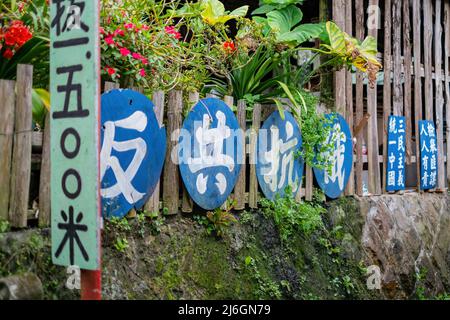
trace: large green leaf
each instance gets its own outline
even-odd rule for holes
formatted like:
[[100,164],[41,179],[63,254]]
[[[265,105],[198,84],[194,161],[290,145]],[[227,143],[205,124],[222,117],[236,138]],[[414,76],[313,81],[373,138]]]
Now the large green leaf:
[[202,18],[209,24],[212,25],[221,24],[225,23],[230,20],[245,16],[247,14],[249,6],[243,6],[234,10],[230,13],[226,11],[224,5],[218,0],[203,0],[202,5],[203,10],[201,13]]
[[304,24],[300,25],[290,32],[282,34],[278,37],[278,41],[282,42],[293,43],[296,45],[299,45],[314,38],[318,38],[322,33],[325,28],[325,24],[321,23],[317,24]]
[[269,25],[276,34],[280,36],[291,31],[296,25],[300,23],[303,17],[302,11],[297,7],[293,5],[282,9],[270,12],[267,15],[267,21]]

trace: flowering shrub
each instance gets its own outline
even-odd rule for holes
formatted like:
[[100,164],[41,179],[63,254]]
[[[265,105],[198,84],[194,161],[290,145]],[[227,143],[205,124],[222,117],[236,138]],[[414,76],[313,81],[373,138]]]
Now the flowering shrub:
[[13,20],[8,27],[7,25],[0,30],[0,50],[2,50],[2,56],[6,59],[11,59],[18,50],[27,42],[32,38],[32,34],[27,26],[24,26],[23,22],[19,20]]

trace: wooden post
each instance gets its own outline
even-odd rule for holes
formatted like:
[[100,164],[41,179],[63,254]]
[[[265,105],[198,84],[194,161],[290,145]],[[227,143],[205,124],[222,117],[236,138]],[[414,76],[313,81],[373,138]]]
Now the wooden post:
[[119,83],[111,82],[105,82],[104,88],[104,92],[106,92],[114,89],[118,89],[120,88],[120,84]]
[[[190,213],[193,212],[193,201],[183,183],[183,189],[182,208],[182,212],[186,213]],[[197,104],[199,100],[199,93],[197,92],[190,92],[189,95],[189,107],[191,108]]]
[[445,181],[444,142],[444,114],[443,112],[444,102],[442,76],[442,22],[441,20],[442,16],[441,11],[442,0],[435,0],[435,26],[434,35],[435,69],[435,95],[436,117],[436,126],[437,140],[438,156],[437,163],[438,167],[437,190],[443,192],[445,189]]
[[414,62],[414,102],[415,124],[416,160],[417,190],[420,191],[420,149],[419,128],[418,121],[422,119],[422,91],[421,68],[421,46],[422,42],[421,35],[421,29],[422,25],[421,18],[421,0],[413,0],[413,40]]
[[15,82],[8,80],[0,80],[0,100],[2,104],[2,117],[0,123],[0,220],[9,220],[9,216],[8,212],[9,208],[11,167],[14,125],[15,103]]
[[391,43],[392,39],[391,35],[392,29],[392,9],[391,0],[385,0],[385,8],[384,31],[385,36],[384,43],[384,63],[383,67],[384,71],[383,100],[383,174],[382,178],[383,184],[383,192],[386,192],[386,181],[388,158],[387,152],[388,122],[389,117],[391,114],[391,94],[392,96],[391,78],[392,52],[391,48],[392,44]]
[[[157,91],[153,94],[153,98],[154,108],[155,114],[160,127],[163,127],[164,109],[165,99],[165,95],[163,91]],[[159,212],[160,206],[160,180],[158,180],[152,195],[147,203],[146,203],[144,208],[146,212],[155,213]]]
[[16,106],[14,143],[13,151],[12,164],[9,215],[12,226],[22,228],[27,226],[27,219],[31,169],[32,137],[32,94],[33,72],[33,66],[29,65],[18,65],[17,70],[16,95],[17,95]]
[[393,30],[393,84],[393,105],[394,115],[398,116],[402,116],[404,107],[403,102],[402,74],[402,47],[401,36],[402,30],[400,26],[402,25],[401,17],[402,17],[402,0],[394,0],[392,4],[392,22],[394,27]]
[[[178,165],[178,151],[175,150],[178,143],[179,135],[179,129],[181,128],[182,120],[182,91],[176,90],[169,91],[168,101],[167,122],[167,149],[163,177],[163,198],[164,206],[168,209],[167,213],[172,215],[178,213],[179,205],[179,187],[180,179]],[[172,161],[172,153],[174,158]]]
[[445,40],[444,69],[445,85],[446,107],[446,130],[447,152],[447,184],[450,185],[450,2],[447,1],[444,5],[444,20]]
[[[354,124],[353,97],[353,76],[351,71],[346,71],[346,114],[345,118],[350,128],[352,129]],[[345,30],[349,35],[353,35],[353,22],[352,18],[353,14],[352,1],[347,1],[346,5],[345,26]],[[349,178],[348,183],[345,190],[345,195],[354,195],[355,191],[355,185],[354,164],[353,162]],[[306,181],[308,181],[308,177],[311,176],[311,183],[312,185],[312,172],[308,172],[310,168],[306,167]],[[312,186],[311,186],[310,195],[307,187],[307,192],[305,196],[308,201],[308,195],[312,200]],[[353,147],[353,141],[352,144]]]
[[43,140],[43,146],[42,150],[40,178],[39,191],[39,226],[42,227],[50,226],[51,206],[50,200],[51,196],[50,184],[51,186],[50,161],[50,114],[47,114],[45,121],[44,135]]
[[[345,68],[335,72],[334,77],[334,96],[336,108],[336,112],[340,113],[345,119],[346,113],[346,72]],[[345,30],[345,19],[346,13],[345,9],[346,5],[346,1],[342,0],[334,0],[332,9],[333,11],[333,19],[336,24],[341,30]]]
[[246,104],[245,100],[239,100],[237,107],[237,115],[238,121],[242,134],[242,139],[243,149],[240,161],[241,161],[241,168],[236,185],[234,190],[235,210],[245,210],[245,197],[246,175],[246,143],[245,139],[246,125]]
[[[378,138],[377,115],[377,85],[375,82],[374,88],[370,88],[370,84],[367,89],[368,113],[372,115],[369,120],[368,127],[368,160],[369,192],[374,195],[381,194],[380,174],[379,165]],[[378,30],[375,28],[369,28],[369,35],[377,39],[378,37]],[[379,0],[370,0],[368,4],[377,8],[379,4]]]
[[432,57],[433,33],[432,4],[432,0],[427,0],[423,2],[423,11],[424,21],[423,25],[424,41],[423,45],[424,51],[424,62],[425,84],[424,88],[425,98],[425,116],[426,120],[433,120],[433,106],[434,100],[432,84]]
[[256,173],[257,149],[257,142],[258,132],[260,128],[261,124],[261,104],[255,104],[253,109],[252,120],[252,126],[250,136],[249,154],[250,170],[249,193],[249,207],[255,210],[258,206],[258,183]]
[[412,88],[412,84],[411,73],[412,63],[411,42],[410,35],[411,31],[410,10],[410,0],[403,0],[403,37],[404,59],[404,113],[406,120],[406,141],[405,145],[406,149],[406,160],[407,164],[411,164],[412,148]]
[[[356,180],[356,192],[359,196],[363,196],[363,156],[362,152],[363,140],[363,131],[361,130],[356,136],[357,141],[356,146],[356,164],[355,168]],[[364,100],[363,93],[364,91],[363,74],[361,71],[357,71],[356,78],[356,94],[355,98],[356,110],[356,124],[360,123],[363,118]],[[355,4],[356,18],[355,24],[356,32],[356,37],[361,41],[363,40],[365,27],[364,26],[364,5],[363,0],[356,0]]]

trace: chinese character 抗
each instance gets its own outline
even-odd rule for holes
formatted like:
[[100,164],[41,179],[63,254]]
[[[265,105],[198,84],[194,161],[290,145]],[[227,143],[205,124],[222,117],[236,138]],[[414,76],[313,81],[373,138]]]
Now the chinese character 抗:
[[[80,28],[85,32],[89,32],[89,27],[81,21],[81,17],[84,11],[85,7],[84,1],[75,2],[75,0],[70,0],[70,6],[66,9],[65,5],[63,4],[64,0],[53,0],[52,3],[56,5],[56,14],[54,18],[51,23],[51,28],[56,28],[56,33],[58,37],[62,32],[69,31],[73,29]],[[65,12],[67,13],[63,23],[63,17]]]
[[[264,153],[265,162],[270,164],[270,168],[266,174],[264,174],[264,181],[268,184],[271,191],[274,192],[283,187],[287,179],[288,185],[292,187],[292,191],[296,192],[298,188],[298,176],[296,175],[294,180],[294,150],[298,143],[298,139],[294,135],[294,128],[291,122],[286,122],[285,126],[286,132],[286,142],[279,138],[279,129],[275,126],[271,126],[271,150]],[[280,167],[280,159],[281,161],[281,175],[278,181],[278,174]]]
[[[133,204],[145,197],[143,193],[138,192],[132,184],[132,182],[138,171],[147,152],[147,147],[146,143],[142,138],[138,138],[124,141],[115,141],[115,132],[116,128],[121,128],[143,132],[147,126],[147,117],[143,112],[137,111],[127,118],[117,121],[108,121],[104,123],[104,139],[100,156],[101,159],[100,174],[102,180],[108,169],[112,169],[117,181],[115,185],[100,189],[102,196],[106,198],[113,198],[122,194],[129,203]],[[118,158],[112,155],[113,150],[120,152],[136,151],[132,160],[125,170],[122,168]]]

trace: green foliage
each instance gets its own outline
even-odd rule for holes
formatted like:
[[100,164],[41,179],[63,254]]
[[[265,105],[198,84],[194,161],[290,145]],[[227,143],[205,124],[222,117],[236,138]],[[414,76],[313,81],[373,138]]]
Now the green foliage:
[[208,235],[213,235],[219,238],[223,237],[229,227],[234,223],[238,222],[238,221],[231,212],[233,210],[235,203],[234,201],[227,201],[226,209],[218,208],[213,211],[207,212],[206,216],[200,215],[194,215],[194,220],[196,220],[200,225],[204,226]]
[[10,225],[8,221],[0,219],[0,233],[4,233],[9,231],[10,229]]
[[115,246],[116,250],[123,253],[129,246],[128,242],[126,238],[117,238],[115,243],[114,244],[114,248]]
[[283,198],[278,197],[273,201],[266,199],[261,199],[260,203],[261,203],[263,209],[263,213],[266,218],[273,218],[274,221],[279,231],[281,240],[284,242],[288,242],[293,234],[298,232],[309,235],[316,230],[323,227],[323,224],[321,215],[327,211],[319,204],[304,202],[297,202],[289,186],[286,190],[285,197]]
[[[257,266],[256,260],[251,256],[247,256],[244,261],[246,269],[250,272],[252,277],[257,284],[255,291],[255,296],[259,299],[281,299],[282,295],[279,285],[268,277],[262,275],[259,270]],[[286,286],[286,282],[281,282],[282,285]]]

